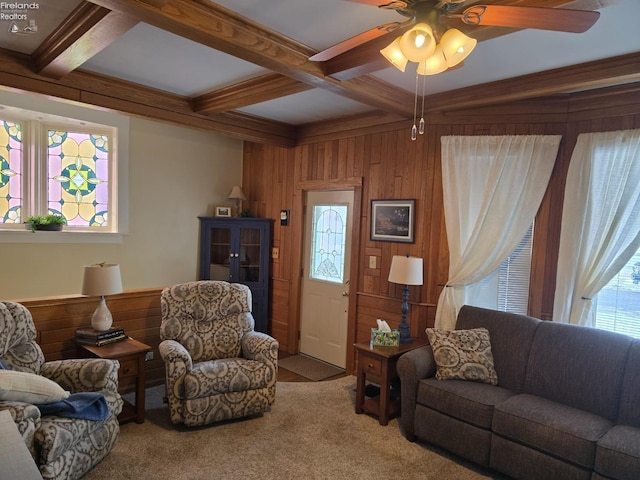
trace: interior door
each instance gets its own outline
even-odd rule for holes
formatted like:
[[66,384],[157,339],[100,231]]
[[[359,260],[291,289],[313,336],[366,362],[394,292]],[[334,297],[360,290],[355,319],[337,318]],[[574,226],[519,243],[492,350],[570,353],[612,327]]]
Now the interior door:
[[346,368],[346,362],[349,297],[349,275],[351,234],[354,191],[308,191],[306,201],[303,273],[302,283],[301,314],[300,352],[342,368]]

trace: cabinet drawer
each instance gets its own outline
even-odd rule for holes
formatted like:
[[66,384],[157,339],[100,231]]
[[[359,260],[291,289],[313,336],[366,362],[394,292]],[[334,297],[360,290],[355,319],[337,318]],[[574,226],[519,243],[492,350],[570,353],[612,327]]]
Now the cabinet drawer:
[[119,379],[120,378],[134,377],[138,375],[138,359],[132,359],[120,361],[120,368],[118,372]]
[[362,357],[362,364],[360,367],[361,371],[366,373],[375,375],[379,376],[382,375],[382,360],[374,358],[364,356],[366,357]]

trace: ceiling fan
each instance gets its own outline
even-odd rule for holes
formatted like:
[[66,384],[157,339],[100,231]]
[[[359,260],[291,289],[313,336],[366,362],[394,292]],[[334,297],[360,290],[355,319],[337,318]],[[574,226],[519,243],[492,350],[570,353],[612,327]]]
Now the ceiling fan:
[[458,22],[473,26],[497,26],[524,29],[536,29],[578,33],[588,30],[599,18],[599,12],[595,11],[514,5],[474,4],[464,8],[465,0],[346,0],[387,9],[394,10],[402,16],[409,17],[405,22],[396,22],[380,25],[341,42],[310,57],[309,60],[318,62],[329,60],[352,49],[368,43],[392,32],[401,35],[418,25],[426,24],[431,28],[435,37],[439,37],[452,25]]

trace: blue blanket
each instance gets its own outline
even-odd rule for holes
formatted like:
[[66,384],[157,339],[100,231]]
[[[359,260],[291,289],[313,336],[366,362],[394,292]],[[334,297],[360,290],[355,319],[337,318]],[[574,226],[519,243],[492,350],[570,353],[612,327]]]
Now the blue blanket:
[[109,417],[109,409],[103,394],[96,392],[83,392],[71,394],[67,399],[56,402],[36,405],[42,415],[55,415],[63,417],[75,418],[98,421],[104,420]]

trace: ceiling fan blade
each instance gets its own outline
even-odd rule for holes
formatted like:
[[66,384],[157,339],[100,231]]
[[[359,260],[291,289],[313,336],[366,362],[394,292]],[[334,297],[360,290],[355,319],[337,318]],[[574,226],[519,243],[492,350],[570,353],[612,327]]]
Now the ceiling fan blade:
[[464,23],[472,25],[510,27],[524,29],[528,28],[577,33],[586,32],[599,18],[600,13],[596,11],[577,10],[554,8],[490,5],[475,5],[465,10],[461,15],[450,14],[446,16],[461,18]]
[[325,61],[367,42],[384,35],[406,24],[406,22],[392,22],[394,23],[384,24],[359,34],[324,50],[308,58],[311,61]]
[[345,0],[355,3],[360,3],[373,6],[379,7],[383,7],[391,9],[401,8],[399,9],[405,8],[409,5],[407,2],[400,0],[356,0]]

